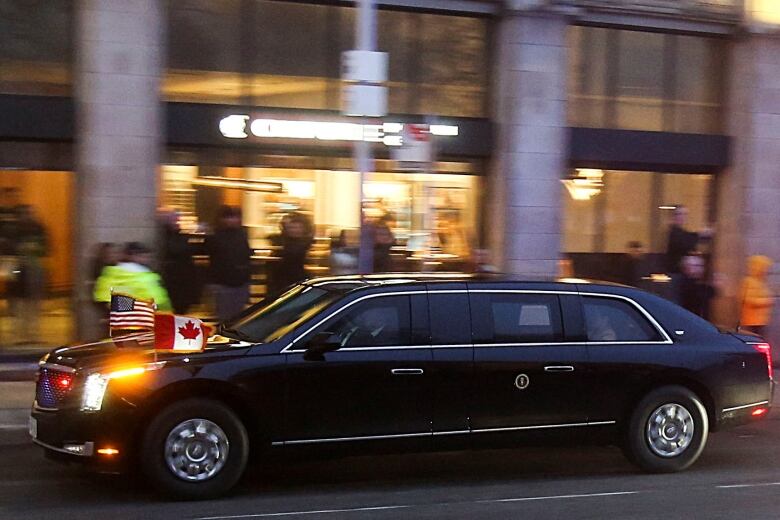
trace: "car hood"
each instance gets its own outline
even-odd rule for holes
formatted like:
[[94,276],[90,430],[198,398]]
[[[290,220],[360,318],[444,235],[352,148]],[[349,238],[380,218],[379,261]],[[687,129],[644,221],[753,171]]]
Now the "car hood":
[[245,354],[247,351],[250,344],[217,335],[209,338],[207,348],[201,352],[179,352],[160,350],[154,350],[154,337],[152,333],[144,332],[109,338],[94,342],[61,347],[50,352],[44,359],[48,363],[69,367],[78,370],[86,370],[105,367],[123,367],[129,365],[148,363],[190,357],[210,356],[216,353],[224,354],[231,351],[237,354]]

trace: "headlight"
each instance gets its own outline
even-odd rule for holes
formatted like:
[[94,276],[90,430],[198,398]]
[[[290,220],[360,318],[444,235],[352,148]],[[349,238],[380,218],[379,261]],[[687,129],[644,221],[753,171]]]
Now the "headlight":
[[165,364],[165,362],[157,362],[140,366],[132,367],[105,373],[96,372],[87,376],[83,391],[81,411],[98,411],[101,409],[103,400],[110,380],[140,375],[148,371],[161,369]]
[[103,399],[109,380],[108,376],[100,373],[92,373],[86,379],[82,400],[81,411],[100,411]]

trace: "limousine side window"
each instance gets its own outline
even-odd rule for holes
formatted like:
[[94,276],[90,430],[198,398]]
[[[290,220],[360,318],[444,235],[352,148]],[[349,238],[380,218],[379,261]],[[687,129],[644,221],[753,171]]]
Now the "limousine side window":
[[471,325],[468,296],[465,292],[461,293],[445,293],[429,292],[428,297],[430,312],[430,321],[431,341],[432,345],[447,345],[470,344],[472,340],[471,335]]
[[640,341],[658,341],[662,339],[657,329],[631,304],[622,300],[610,298],[583,296],[582,300],[588,340],[596,342],[604,342],[619,341],[623,342]]
[[483,344],[502,343],[533,343],[558,342],[563,340],[563,333],[559,302],[557,295],[512,293],[471,293],[473,322],[472,323],[475,343]]
[[410,299],[406,295],[371,298],[358,302],[322,326],[318,328],[317,332],[327,331],[334,333],[334,340],[338,342],[341,347],[370,347],[393,346],[408,346],[411,341]]

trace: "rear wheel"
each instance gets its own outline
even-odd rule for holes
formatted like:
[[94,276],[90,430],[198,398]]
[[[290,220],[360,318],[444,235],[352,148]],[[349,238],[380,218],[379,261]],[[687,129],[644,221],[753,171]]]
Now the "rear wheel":
[[708,435],[708,419],[706,410],[698,397],[687,388],[679,386],[666,386],[653,391],[643,398],[633,412],[629,422],[624,449],[628,458],[642,469],[651,472],[673,472],[685,470],[697,460],[704,448]]
[[152,419],[144,434],[141,455],[142,469],[152,482],[155,489],[179,498],[190,499],[201,499],[214,497],[223,494],[237,483],[244,471],[248,459],[249,443],[246,429],[233,411],[217,401],[205,399],[191,399],[168,406]]

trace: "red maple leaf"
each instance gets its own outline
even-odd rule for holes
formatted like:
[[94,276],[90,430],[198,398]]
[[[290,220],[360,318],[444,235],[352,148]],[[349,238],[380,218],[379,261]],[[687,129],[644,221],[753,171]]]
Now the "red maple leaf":
[[200,327],[195,327],[195,324],[189,319],[184,326],[178,328],[178,331],[184,339],[190,340],[194,340],[200,335],[201,331]]

